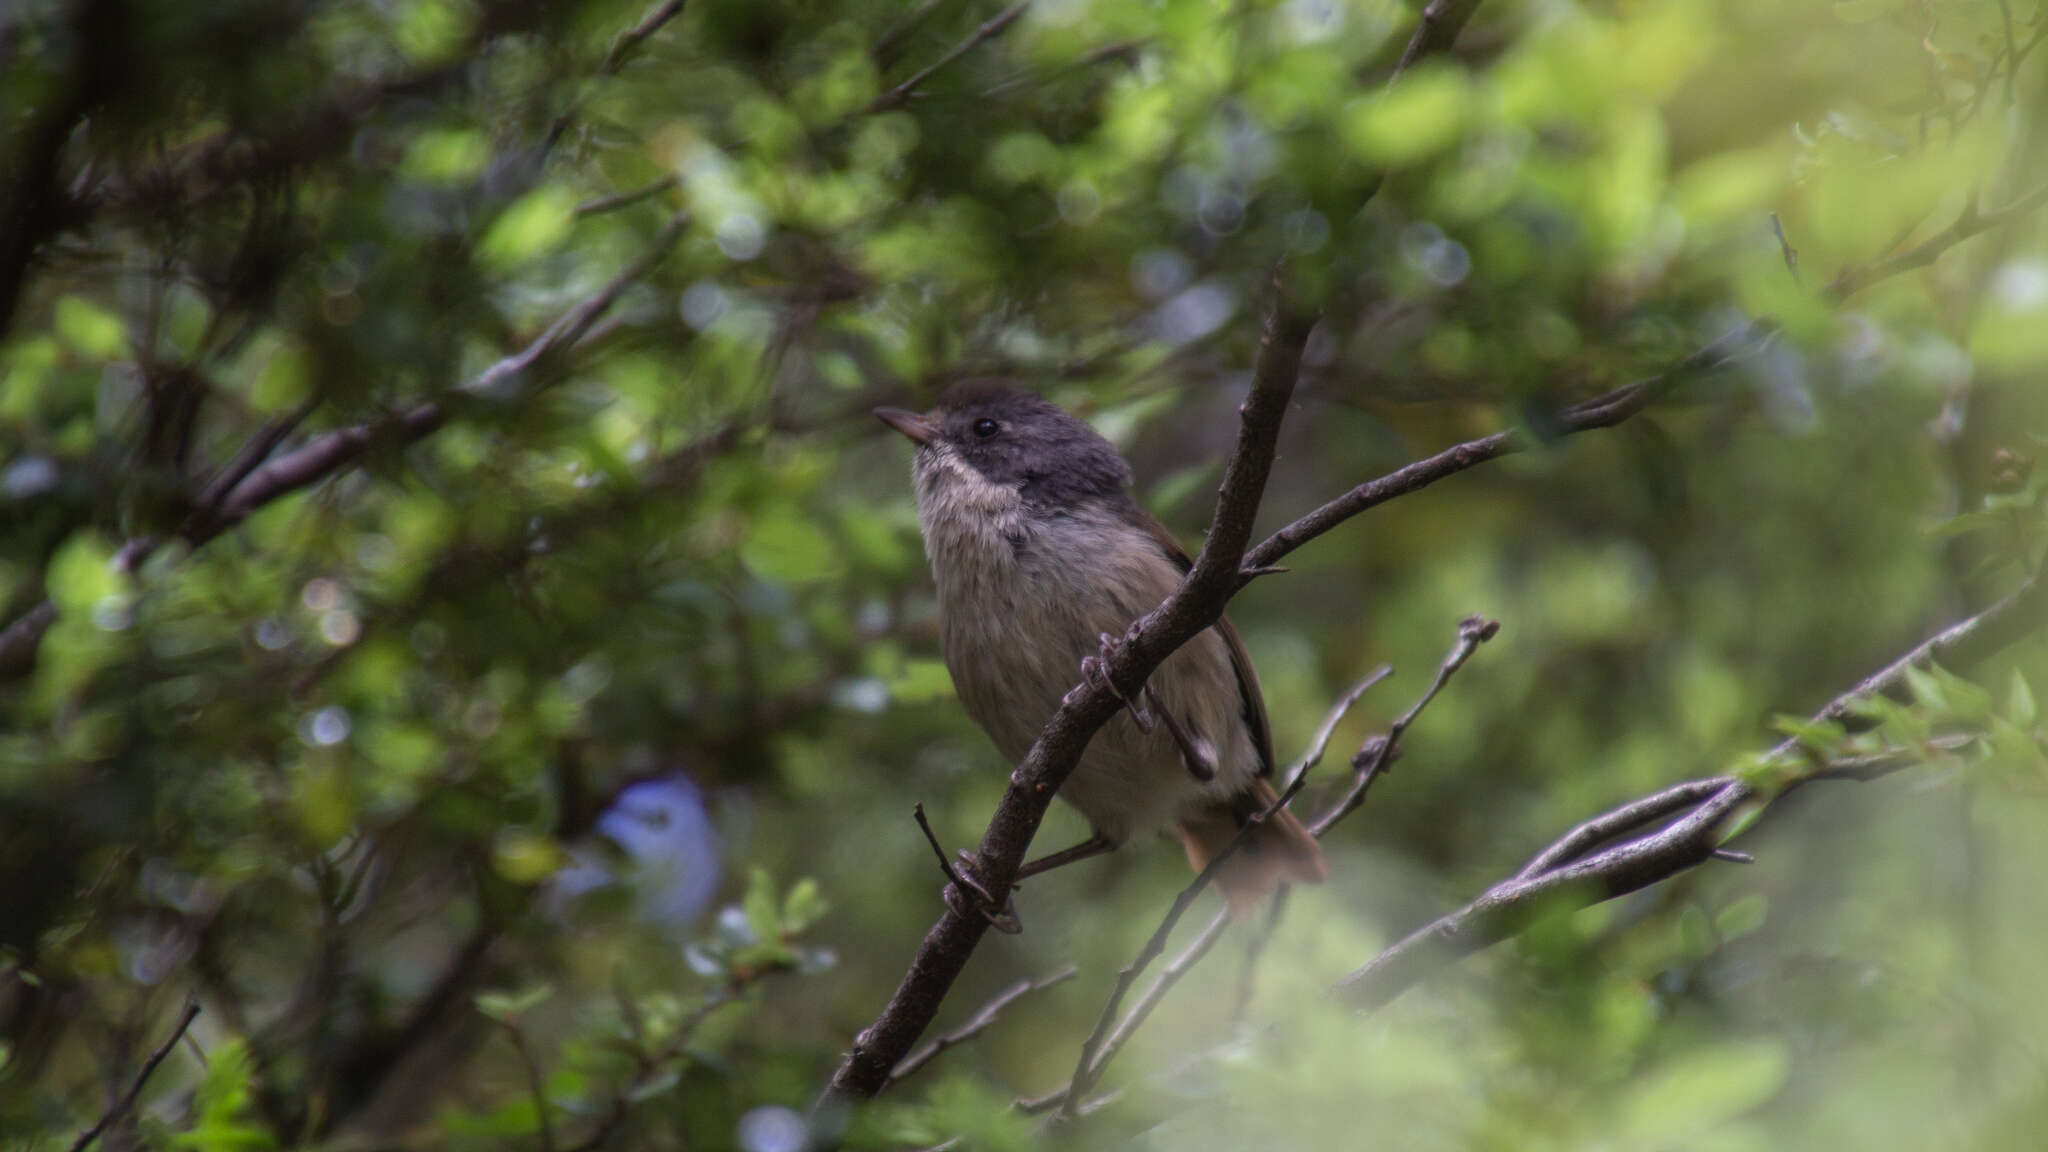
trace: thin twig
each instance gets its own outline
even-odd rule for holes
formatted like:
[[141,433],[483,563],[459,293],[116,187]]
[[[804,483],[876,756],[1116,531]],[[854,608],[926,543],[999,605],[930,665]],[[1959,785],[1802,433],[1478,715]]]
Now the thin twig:
[[1772,228],[1781,250],[1781,254],[1795,285],[1800,284],[1801,279],[1798,267],[1798,251],[1791,244],[1779,215],[1774,211],[1769,217]]
[[1241,1024],[1249,1010],[1256,988],[1256,976],[1260,962],[1271,939],[1276,935],[1288,905],[1292,887],[1284,884],[1277,888],[1268,904],[1266,921],[1261,929],[1250,934],[1246,942],[1244,960],[1240,970],[1238,986],[1230,1017],[1233,1026]]
[[647,200],[677,186],[679,178],[673,175],[667,175],[636,189],[595,198],[579,203],[573,213],[580,218],[618,210]]
[[536,1111],[537,1136],[540,1152],[554,1152],[554,1139],[550,1103],[546,1093],[544,1080],[535,1053],[517,1022],[509,1019],[498,1019],[499,1023],[509,1035],[519,1058]]
[[1398,745],[1408,728],[1482,643],[1491,639],[1500,631],[1498,622],[1473,614],[1460,622],[1457,639],[1441,664],[1429,687],[1403,715],[1390,724],[1385,733],[1368,741],[1354,761],[1354,776],[1352,786],[1340,800],[1309,826],[1311,833],[1319,837],[1361,805],[1372,785],[1398,754]]
[[931,64],[914,73],[900,84],[876,97],[865,110],[869,114],[893,110],[906,104],[918,88],[938,72],[986,41],[1002,33],[1021,16],[1031,0],[1018,1],[978,27],[967,37]]
[[[1136,979],[1163,951],[1167,940],[1188,909],[1258,826],[1286,807],[1305,785],[1309,771],[1322,760],[1332,733],[1355,701],[1392,672],[1384,664],[1345,693],[1334,706],[1283,791],[1270,804],[1243,824],[1223,849],[1210,858],[1193,880],[1180,892],[1137,956],[1118,973],[1113,989],[1082,1047],[1058,1116],[1070,1119],[1106,1065],[1110,1052],[1105,1045],[1122,1003]],[[1130,1026],[1122,1031],[1134,1031],[1137,1023],[1125,1021]],[[1161,997],[1165,990],[1155,983],[1154,988]],[[1151,1006],[1140,1003],[1147,1014]]]
[[1968,203],[1960,217],[1949,226],[1914,247],[1874,261],[1843,270],[1828,287],[1828,296],[1837,301],[1844,300],[1881,280],[1931,264],[1944,253],[1961,242],[2027,214],[2048,202],[2048,183],[2021,196],[2003,208],[1990,212],[1978,212],[1973,202]]
[[1051,988],[1075,976],[1079,969],[1071,965],[1048,976],[1035,980],[1024,980],[1010,986],[986,1002],[960,1027],[926,1044],[899,1063],[888,1078],[891,1086],[909,1077],[946,1051],[979,1035],[994,1024],[1003,1009],[1026,995]]
[[177,1045],[201,1010],[197,1000],[188,1000],[177,1023],[171,1033],[152,1053],[128,1088],[119,1099],[88,1128],[79,1134],[71,1146],[70,1152],[83,1152],[109,1128],[132,1108],[149,1078]]
[[611,47],[598,70],[600,75],[607,76],[616,74],[633,52],[683,10],[686,0],[665,0],[654,8],[635,26],[619,36]]

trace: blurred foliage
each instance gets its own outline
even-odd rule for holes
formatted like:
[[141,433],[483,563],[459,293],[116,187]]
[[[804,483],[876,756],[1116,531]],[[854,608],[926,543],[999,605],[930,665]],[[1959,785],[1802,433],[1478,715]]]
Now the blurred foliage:
[[[939,876],[908,812],[922,800],[947,846],[973,844],[1005,776],[950,695],[899,442],[865,415],[973,374],[1014,373],[1089,417],[1133,459],[1143,499],[1192,540],[1230,442],[1274,262],[1324,308],[1266,506],[1270,526],[1409,458],[1505,426],[1547,440],[1557,405],[1657,373],[1747,320],[1770,326],[1730,370],[1683,382],[1648,415],[1462,475],[1319,540],[1235,602],[1286,755],[1344,686],[1383,659],[1401,670],[1339,732],[1354,744],[1410,700],[1468,612],[1505,628],[1416,726],[1397,772],[1332,842],[1332,882],[1295,895],[1234,1026],[1242,932],[1192,975],[1108,1078],[1126,1094],[1057,1139],[1186,1148],[1352,1145],[1363,1131],[1403,1148],[2021,1148],[2048,1126],[2044,761],[2036,702],[2048,652],[2030,639],[1988,666],[1929,673],[1866,734],[1786,725],[1815,760],[1906,746],[1920,764],[1876,782],[1802,788],[1744,835],[1755,866],[1714,865],[1626,900],[1553,916],[1366,1019],[1328,1012],[1322,990],[1408,928],[1474,895],[1579,819],[1678,779],[1748,766],[1777,730],[2042,564],[2048,239],[2025,197],[2047,180],[2048,18],[2038,0],[1514,1],[1483,5],[1453,54],[1385,84],[1418,13],[1388,0],[1039,0],[1002,28],[990,2],[525,0],[19,0],[0,11],[0,443],[0,1085],[0,1142],[58,1147],[110,1110],[193,996],[204,1008],[102,1148],[802,1148],[813,1094],[892,988],[938,902]],[[1177,851],[1149,842],[1034,882],[1018,898],[1028,933],[984,944],[940,1027],[1015,979],[1082,966],[862,1115],[852,1136],[872,1146],[1029,1147],[1041,1138],[1009,1101],[1062,1085],[1103,996],[1183,878]],[[359,455],[231,523],[213,486],[234,468],[348,431]],[[681,236],[574,347],[506,362],[639,257],[675,213]],[[1039,843],[1079,837],[1061,811]]]

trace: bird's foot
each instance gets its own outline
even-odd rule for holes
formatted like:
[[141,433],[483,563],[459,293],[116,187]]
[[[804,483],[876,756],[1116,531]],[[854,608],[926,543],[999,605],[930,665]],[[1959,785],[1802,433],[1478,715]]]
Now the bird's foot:
[[980,916],[999,932],[1012,935],[1021,934],[1022,926],[1009,894],[999,902],[977,876],[974,853],[960,849],[957,863],[952,870],[953,880],[942,889],[943,898],[952,911],[964,917]]
[[1156,719],[1143,705],[1126,697],[1111,681],[1108,675],[1108,658],[1116,643],[1115,638],[1105,632],[1099,634],[1099,654],[1086,657],[1081,661],[1081,669],[1088,682],[1104,686],[1122,702],[1141,732],[1149,734],[1154,730]]

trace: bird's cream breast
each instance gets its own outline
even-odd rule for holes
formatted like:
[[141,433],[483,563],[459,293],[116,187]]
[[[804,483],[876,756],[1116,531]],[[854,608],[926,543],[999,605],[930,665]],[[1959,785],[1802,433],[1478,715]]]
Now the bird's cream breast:
[[[941,444],[919,450],[915,475],[921,524],[939,593],[944,656],[964,706],[1012,764],[1020,761],[1067,691],[1080,680],[1080,661],[1097,650],[1100,633],[1118,634],[1177,587],[1181,574],[1146,535],[1105,507],[1093,506],[1052,512],[1028,510],[1016,488],[991,483]],[[1206,792],[1187,776],[1168,734],[1142,733],[1122,714],[1102,731],[1060,793],[1112,840],[1169,822],[1180,808]],[[1222,735],[1218,787],[1241,790],[1258,767],[1257,754],[1231,709],[1238,699],[1227,653],[1214,633],[1205,633],[1172,658],[1153,678],[1153,688],[1203,732]],[[1199,715],[1198,700],[1226,702],[1223,714]]]

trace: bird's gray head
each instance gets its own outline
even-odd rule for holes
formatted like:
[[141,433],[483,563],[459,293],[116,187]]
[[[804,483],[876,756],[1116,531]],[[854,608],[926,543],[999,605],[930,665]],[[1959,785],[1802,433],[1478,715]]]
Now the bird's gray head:
[[975,381],[949,390],[930,413],[921,414],[894,408],[878,408],[875,415],[919,445],[915,466],[921,492],[935,482],[988,487],[1030,507],[1060,510],[1100,500],[1120,501],[1131,478],[1130,470],[1113,446],[1084,422],[1049,402],[1000,381]]

